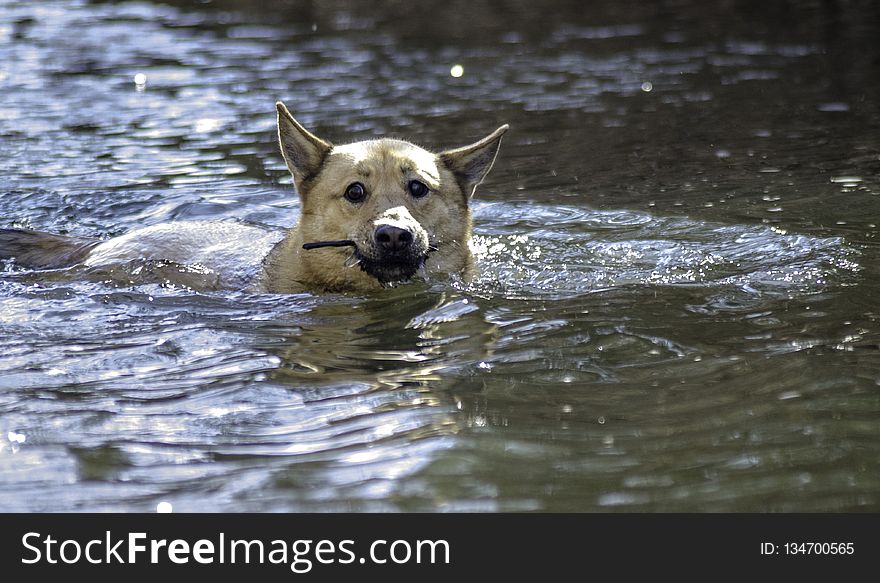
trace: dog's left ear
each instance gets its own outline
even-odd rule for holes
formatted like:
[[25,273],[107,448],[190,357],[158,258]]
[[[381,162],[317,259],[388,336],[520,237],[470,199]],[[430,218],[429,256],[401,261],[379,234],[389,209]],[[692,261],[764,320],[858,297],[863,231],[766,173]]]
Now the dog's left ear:
[[491,169],[499,149],[502,136],[509,129],[509,125],[505,124],[483,139],[470,145],[440,153],[438,156],[440,160],[455,176],[465,194],[469,198],[473,195],[476,188],[482,181]]
[[276,102],[278,131],[279,142],[282,154],[301,194],[303,183],[317,175],[327,155],[332,148],[331,144],[312,134],[297,122],[283,103],[279,101]]

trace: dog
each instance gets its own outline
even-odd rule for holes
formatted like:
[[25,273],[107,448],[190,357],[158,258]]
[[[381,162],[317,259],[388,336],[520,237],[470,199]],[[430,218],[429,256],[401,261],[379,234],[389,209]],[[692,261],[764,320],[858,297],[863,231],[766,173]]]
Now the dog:
[[430,278],[458,276],[466,280],[473,274],[474,262],[470,247],[472,224],[469,200],[492,167],[508,125],[503,125],[483,139],[463,147],[434,154],[408,141],[386,138],[335,146],[304,129],[281,101],[276,103],[278,143],[301,200],[301,214],[295,227],[282,234],[239,223],[198,221],[173,222],[138,229],[105,241],[61,236],[22,229],[0,229],[0,259],[12,260],[18,266],[36,269],[59,269],[81,266],[90,269],[109,269],[135,261],[166,262],[193,267],[214,275],[212,287],[237,287],[250,284],[258,290],[273,293],[369,291],[406,282],[420,274]]

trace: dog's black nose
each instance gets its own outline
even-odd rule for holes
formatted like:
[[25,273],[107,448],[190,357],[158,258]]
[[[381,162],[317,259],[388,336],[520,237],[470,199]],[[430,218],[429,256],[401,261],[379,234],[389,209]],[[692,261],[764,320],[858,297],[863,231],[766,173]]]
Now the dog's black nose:
[[381,250],[389,252],[400,252],[409,247],[413,240],[413,234],[408,230],[389,225],[381,225],[375,230],[374,237],[376,244]]

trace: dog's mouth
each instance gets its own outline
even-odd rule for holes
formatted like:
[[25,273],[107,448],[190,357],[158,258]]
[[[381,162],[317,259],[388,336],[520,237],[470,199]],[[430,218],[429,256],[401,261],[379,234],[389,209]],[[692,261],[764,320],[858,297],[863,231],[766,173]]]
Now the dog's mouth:
[[368,257],[356,249],[353,256],[361,270],[377,279],[380,283],[385,284],[409,281],[427,261],[427,253],[419,255],[413,253],[403,254],[390,254],[375,258]]
[[363,252],[354,240],[333,240],[331,241],[320,241],[303,244],[303,249],[308,250],[326,247],[353,247],[353,253],[346,262],[347,267],[359,266],[362,271],[375,278],[382,284],[403,283],[408,281],[424,266],[429,254],[438,250],[437,246],[429,244],[423,251],[409,248],[406,252],[398,253],[382,253],[377,256],[371,256]]

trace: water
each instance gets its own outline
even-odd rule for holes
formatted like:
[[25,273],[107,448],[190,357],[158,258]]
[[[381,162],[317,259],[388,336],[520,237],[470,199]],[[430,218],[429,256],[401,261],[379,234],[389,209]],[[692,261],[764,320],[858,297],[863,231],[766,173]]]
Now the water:
[[152,511],[165,500],[177,511],[843,511],[880,509],[880,324],[877,225],[880,215],[880,97],[877,7],[827,2],[784,8],[748,3],[677,2],[675,9],[616,2],[495,3],[439,2],[417,9],[396,3],[312,5],[225,0],[212,2],[2,2],[0,8],[0,225],[104,237],[171,220],[234,220],[278,228],[294,223],[299,206],[274,140],[274,100],[282,99],[317,133],[337,142],[393,134],[436,148],[467,144],[506,122],[512,124],[495,168],[474,201],[480,277],[470,285],[415,283],[371,295],[263,295],[240,292],[198,293],[163,281],[162,266],[145,265],[96,278],[30,272],[6,264],[0,282],[0,511]]

